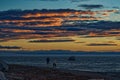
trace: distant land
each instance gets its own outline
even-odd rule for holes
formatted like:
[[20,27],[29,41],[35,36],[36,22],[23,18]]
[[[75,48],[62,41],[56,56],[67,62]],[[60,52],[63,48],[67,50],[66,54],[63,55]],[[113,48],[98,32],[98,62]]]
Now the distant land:
[[8,51],[2,50],[4,51],[0,51],[0,56],[54,56],[52,55],[61,56],[68,56],[66,55],[71,56],[120,56],[120,52],[86,52],[76,51],[62,50],[49,50],[45,51],[47,50],[33,51]]

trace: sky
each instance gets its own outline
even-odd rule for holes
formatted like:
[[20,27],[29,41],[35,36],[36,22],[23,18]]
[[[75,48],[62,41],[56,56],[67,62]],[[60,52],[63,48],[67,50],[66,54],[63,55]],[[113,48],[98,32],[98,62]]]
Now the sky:
[[98,4],[102,5],[106,8],[109,8],[110,9],[114,7],[119,8],[120,6],[119,4],[120,2],[119,0],[114,0],[116,1],[112,0],[103,0],[105,1],[101,0],[10,0],[12,1],[6,0],[1,0],[0,4],[1,10],[16,9],[57,9],[62,8],[62,9],[66,8],[77,9],[82,9],[76,6],[80,4]]
[[120,0],[1,0],[0,3],[0,50],[25,50],[29,51],[44,50],[61,50],[80,51],[90,52],[89,51],[105,52],[109,51],[114,52],[120,52],[120,4],[119,6]]

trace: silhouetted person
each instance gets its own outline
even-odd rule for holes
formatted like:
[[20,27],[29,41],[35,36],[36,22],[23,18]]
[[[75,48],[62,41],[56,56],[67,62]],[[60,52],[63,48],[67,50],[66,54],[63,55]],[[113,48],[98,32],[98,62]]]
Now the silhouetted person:
[[56,60],[54,60],[53,64],[53,68],[56,68],[57,64],[56,65]]
[[46,63],[49,64],[50,62],[50,58],[48,56],[46,59]]
[[55,62],[53,64],[53,68],[57,68],[55,67],[57,66]]

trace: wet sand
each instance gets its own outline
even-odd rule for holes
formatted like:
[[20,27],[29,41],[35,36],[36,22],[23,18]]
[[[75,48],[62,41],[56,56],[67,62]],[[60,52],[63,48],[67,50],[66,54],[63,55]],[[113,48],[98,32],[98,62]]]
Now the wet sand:
[[117,74],[116,76],[118,77],[113,77],[116,75],[111,75],[109,74],[108,76],[108,73],[102,73],[82,71],[75,71],[65,70],[52,68],[48,68],[34,67],[30,66],[18,65],[9,65],[9,69],[6,73],[6,75],[9,80],[120,80],[120,79],[118,79],[119,77],[119,73],[115,73]]

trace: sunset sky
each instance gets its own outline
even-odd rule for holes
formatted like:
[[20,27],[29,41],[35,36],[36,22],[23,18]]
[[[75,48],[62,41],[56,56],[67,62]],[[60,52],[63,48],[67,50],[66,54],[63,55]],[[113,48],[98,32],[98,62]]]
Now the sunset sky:
[[120,52],[120,4],[120,0],[0,0],[0,50],[29,50],[27,51],[36,50],[60,50],[81,51],[93,51],[102,52],[106,51],[113,52]]

